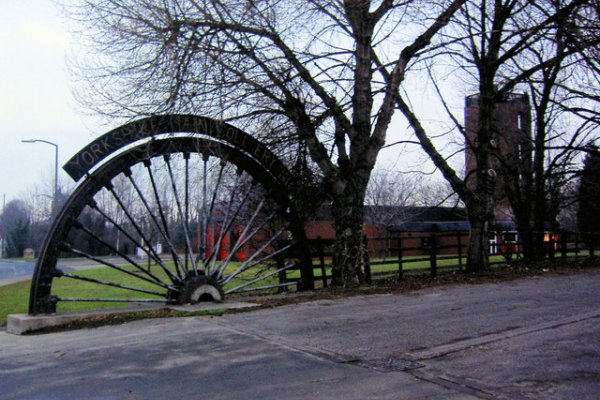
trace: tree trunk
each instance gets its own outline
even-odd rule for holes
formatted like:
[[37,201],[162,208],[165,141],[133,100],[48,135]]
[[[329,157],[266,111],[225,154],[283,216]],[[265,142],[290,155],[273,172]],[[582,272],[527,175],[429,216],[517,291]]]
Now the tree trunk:
[[480,272],[489,270],[489,218],[486,212],[479,212],[469,212],[470,233],[468,249],[468,254],[466,267],[466,271],[470,273],[476,272]]
[[521,224],[517,217],[517,228],[519,235],[519,241],[521,244],[521,248],[523,252],[523,258],[526,260],[531,260],[535,258],[534,256],[535,252],[534,250],[532,230],[529,224]]
[[334,253],[332,263],[332,286],[354,287],[364,283],[364,276],[362,268],[363,260],[363,244],[362,240],[363,232],[363,207],[362,196],[346,194],[334,197],[332,208],[336,236],[334,242]]

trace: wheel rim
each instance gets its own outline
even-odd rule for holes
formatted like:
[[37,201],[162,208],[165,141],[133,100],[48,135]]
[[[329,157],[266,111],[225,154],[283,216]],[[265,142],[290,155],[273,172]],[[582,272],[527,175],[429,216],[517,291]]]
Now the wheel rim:
[[[130,149],[105,163],[83,181],[68,200],[54,224],[42,249],[32,284],[30,303],[30,313],[55,312],[57,302],[159,302],[182,303],[210,298],[219,302],[224,296],[259,291],[271,293],[297,284],[298,280],[284,277],[309,261],[302,227],[290,206],[286,193],[266,169],[236,149],[216,141],[190,137],[151,141]],[[81,257],[92,266],[105,267],[107,278],[99,278],[84,271],[61,271],[57,266],[58,259],[65,256]],[[65,281],[83,283],[96,288],[85,296],[74,296]],[[143,261],[132,255],[134,248]],[[109,254],[119,258],[107,258]]]

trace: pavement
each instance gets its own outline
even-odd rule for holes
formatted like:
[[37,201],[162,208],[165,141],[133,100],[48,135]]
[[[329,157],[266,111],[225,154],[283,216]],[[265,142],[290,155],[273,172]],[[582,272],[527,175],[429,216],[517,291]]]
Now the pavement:
[[600,270],[569,275],[547,275],[489,284],[436,287],[405,294],[374,295],[315,301],[221,316],[159,319],[136,321],[120,325],[41,335],[18,336],[0,332],[0,399],[162,399],[187,398],[233,399],[600,399]]
[[[0,259],[0,286],[3,286],[18,282],[30,280],[32,277],[35,267],[36,261],[19,261],[8,259]],[[86,259],[76,258],[71,259],[60,259],[57,267],[64,271],[83,270],[87,269],[98,268],[99,264]],[[115,263],[122,263],[125,261],[118,257],[108,257],[104,260]]]
[[35,267],[35,263],[31,261],[19,261],[0,259],[0,286],[2,286],[22,281],[31,279]]

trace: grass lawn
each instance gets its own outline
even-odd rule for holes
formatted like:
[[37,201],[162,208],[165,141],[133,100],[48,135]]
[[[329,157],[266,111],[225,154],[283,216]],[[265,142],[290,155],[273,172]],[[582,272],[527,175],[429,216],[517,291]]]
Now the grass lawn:
[[[165,298],[148,294],[64,277],[58,279],[54,279],[53,284],[52,294],[65,298],[80,298],[93,299],[97,298],[140,299],[156,299],[161,300]],[[0,287],[0,326],[5,325],[7,314],[26,313],[28,309],[30,281],[24,281]],[[101,267],[93,269],[71,272],[79,276],[91,278],[98,280],[118,283],[122,285],[166,293],[166,289],[108,267]],[[73,311],[106,308],[126,307],[130,304],[126,302],[59,302],[57,306],[57,312]],[[234,279],[225,286],[225,290],[235,287],[254,278],[255,272],[251,270],[240,274],[239,278]],[[154,265],[151,272],[165,282],[169,281],[164,271],[158,266]],[[249,286],[263,286],[277,283],[277,275]],[[226,273],[232,273],[239,266],[239,262],[233,262],[228,265]],[[300,273],[292,272],[287,276],[291,278]],[[126,269],[133,271],[138,271],[133,267],[127,265]]]
[[26,313],[28,310],[28,306],[30,281],[24,281],[0,287],[0,326],[5,326],[7,314]]
[[[63,297],[90,298],[117,298],[130,299],[153,298],[160,299],[164,298],[108,286],[66,278],[54,279],[53,286],[53,294]],[[7,314],[26,313],[28,308],[30,281],[24,281],[0,287],[0,326],[5,325]],[[77,275],[136,287],[164,292],[163,288],[157,286],[120,272],[108,267],[73,272]],[[91,309],[125,307],[129,303],[77,302],[59,302],[57,308],[59,312]],[[392,275],[397,273],[398,269],[397,260],[372,259],[371,262],[383,262],[370,267],[373,275]],[[430,267],[428,260],[418,261],[411,261],[422,257],[406,257],[403,261],[403,271],[416,271],[421,270],[426,274]],[[225,290],[254,278],[254,271],[249,271],[242,274],[239,279],[235,279],[226,286]],[[438,259],[438,267],[443,268],[458,267],[458,258],[447,259]],[[314,265],[315,284],[318,289],[322,284],[320,264],[315,260]],[[276,276],[254,284],[254,286],[261,286],[278,283]],[[167,281],[164,273],[159,266],[153,266],[151,271],[165,281]],[[300,271],[288,271],[288,279],[296,279],[300,277]],[[490,262],[505,262],[504,257],[500,255],[490,256]],[[231,273],[240,263],[231,263],[226,272]],[[325,269],[328,276],[332,273],[328,264]],[[289,290],[294,291],[296,286],[290,286]],[[586,256],[581,251],[578,256]],[[134,269],[130,265],[127,269]],[[466,258],[462,259],[465,264]]]

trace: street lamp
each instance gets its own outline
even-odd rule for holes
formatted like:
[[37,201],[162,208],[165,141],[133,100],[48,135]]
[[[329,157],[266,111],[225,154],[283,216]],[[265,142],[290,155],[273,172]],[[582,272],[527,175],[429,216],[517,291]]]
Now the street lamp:
[[21,140],[22,143],[34,143],[39,142],[54,146],[55,150],[55,164],[54,185],[53,203],[52,208],[53,214],[56,212],[58,204],[58,144],[46,140],[38,139],[30,139],[28,140]]

